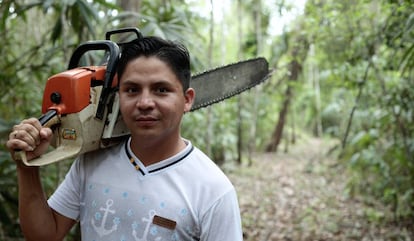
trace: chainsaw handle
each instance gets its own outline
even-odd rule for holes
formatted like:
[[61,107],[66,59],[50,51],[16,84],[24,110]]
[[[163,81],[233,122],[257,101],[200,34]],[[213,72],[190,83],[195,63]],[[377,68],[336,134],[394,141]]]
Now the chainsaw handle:
[[111,91],[113,79],[115,75],[118,61],[120,56],[120,50],[118,45],[114,42],[107,40],[99,40],[93,41],[86,42],[77,47],[72,55],[67,69],[72,69],[78,67],[81,58],[85,53],[89,51],[100,50],[106,50],[109,52],[108,61],[106,65],[106,69],[102,91],[100,97],[99,102],[96,113],[96,118],[102,120],[104,115],[105,109],[106,104]]
[[[97,40],[95,41],[89,41],[81,44],[77,47],[73,53],[69,62],[68,69],[72,69],[78,67],[79,67],[79,63],[81,58],[86,52],[98,50],[105,50],[109,51],[109,57],[107,65],[112,67],[112,70],[116,68],[116,64],[119,57],[120,53],[118,45],[114,42],[107,40]],[[115,66],[111,66],[111,65],[115,65]]]
[[[112,40],[110,39],[112,35],[117,34],[131,32],[136,34],[136,37],[139,39],[144,37],[138,28],[130,27],[126,27],[128,28],[123,28],[110,31],[106,32],[105,36],[106,40]],[[121,41],[123,42],[118,42],[116,43],[120,46],[126,43],[126,42]]]

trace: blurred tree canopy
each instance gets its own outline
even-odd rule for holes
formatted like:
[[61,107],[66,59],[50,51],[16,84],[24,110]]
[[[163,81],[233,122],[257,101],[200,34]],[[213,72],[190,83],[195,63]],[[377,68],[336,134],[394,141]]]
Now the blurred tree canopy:
[[[65,70],[72,52],[81,43],[88,40],[104,39],[105,31],[127,26],[138,27],[144,35],[155,35],[183,42],[191,50],[193,73],[240,60],[260,56],[266,57],[274,71],[271,79],[255,89],[216,105],[186,115],[183,125],[184,136],[201,148],[207,150],[217,162],[238,160],[244,162],[253,151],[278,151],[277,146],[284,142],[286,150],[289,144],[308,135],[338,139],[338,162],[349,175],[349,195],[363,195],[380,200],[393,208],[395,221],[413,220],[414,216],[414,83],[413,79],[414,51],[414,4],[409,0],[365,0],[361,1],[307,0],[303,10],[280,33],[276,31],[281,17],[293,12],[294,7],[288,0],[254,0],[220,1],[138,1],[72,0],[60,1],[0,0],[0,53],[2,57],[0,61],[0,140],[5,144],[11,127],[22,119],[40,114],[43,88],[48,77]],[[4,145],[0,146],[0,239],[21,239],[17,215],[17,193],[15,167]],[[71,162],[67,161],[42,168],[43,180],[47,194],[51,193],[63,177]]]

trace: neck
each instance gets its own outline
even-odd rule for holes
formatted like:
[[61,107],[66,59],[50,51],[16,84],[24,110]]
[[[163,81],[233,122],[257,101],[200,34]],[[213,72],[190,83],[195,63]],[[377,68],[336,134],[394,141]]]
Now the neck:
[[180,137],[169,141],[165,140],[160,142],[152,143],[148,143],[148,141],[140,141],[135,139],[131,137],[131,142],[130,147],[132,151],[139,159],[145,166],[151,165],[166,159],[178,153],[183,150],[186,146],[184,140]]

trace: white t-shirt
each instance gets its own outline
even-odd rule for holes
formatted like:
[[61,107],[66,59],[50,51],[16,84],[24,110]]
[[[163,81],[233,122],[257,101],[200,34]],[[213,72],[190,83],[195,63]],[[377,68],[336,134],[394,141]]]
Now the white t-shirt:
[[[165,241],[169,240],[236,241],[242,240],[242,234],[240,212],[235,189],[223,172],[203,153],[188,141],[185,149],[173,157],[152,165],[145,167],[132,152],[129,147],[130,140],[117,146],[83,155],[78,158],[73,164],[65,179],[48,201],[50,207],[67,217],[81,222],[82,241],[116,240],[125,241]],[[130,160],[135,161],[135,167]]]

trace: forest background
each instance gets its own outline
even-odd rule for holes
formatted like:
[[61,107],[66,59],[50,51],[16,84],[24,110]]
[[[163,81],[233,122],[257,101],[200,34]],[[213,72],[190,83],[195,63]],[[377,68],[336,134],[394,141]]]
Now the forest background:
[[[190,139],[220,164],[233,162],[239,165],[251,165],[252,154],[259,152],[278,152],[283,144],[286,152],[297,140],[310,136],[334,140],[338,143],[331,151],[335,153],[340,170],[347,173],[347,196],[357,195],[376,200],[391,208],[393,215],[392,220],[377,219],[381,222],[397,222],[412,227],[414,216],[414,79],[414,5],[411,0],[348,0],[344,1],[326,0],[308,0],[301,11],[282,29],[281,17],[293,13],[295,8],[291,2],[284,0],[195,1],[187,0],[178,1],[160,0],[143,1],[129,0],[68,0],[58,1],[0,0],[0,34],[2,41],[0,48],[0,141],[0,240],[21,240],[17,214],[17,192],[15,166],[4,145],[12,126],[27,117],[38,116],[41,112],[42,92],[48,77],[65,70],[72,52],[79,44],[88,40],[103,39],[106,31],[128,26],[138,27],[144,35],[155,35],[183,42],[191,51],[193,73],[258,56],[266,57],[273,71],[272,77],[258,87],[221,103],[186,115],[183,126],[184,136]],[[42,179],[47,195],[51,193],[62,179],[71,162],[65,161],[42,168]]]

